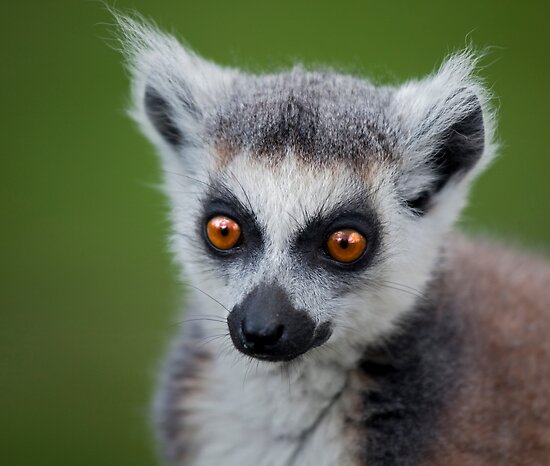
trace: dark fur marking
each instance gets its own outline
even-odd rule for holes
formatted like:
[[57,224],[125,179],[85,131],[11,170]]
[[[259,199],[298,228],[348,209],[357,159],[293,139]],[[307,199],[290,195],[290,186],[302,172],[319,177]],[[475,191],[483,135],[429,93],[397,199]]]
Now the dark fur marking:
[[[370,204],[369,194],[360,192],[355,194],[350,193],[350,197],[327,212],[323,206],[316,214],[306,219],[304,226],[299,232],[293,244],[292,253],[299,257],[304,259],[307,266],[313,268],[322,267],[335,276],[346,277],[341,280],[346,290],[353,286],[357,282],[365,279],[358,272],[370,266],[378,259],[379,247],[383,233],[383,228],[376,214],[375,210]],[[340,263],[331,258],[326,249],[326,241],[331,233],[345,228],[351,228],[360,232],[367,240],[367,247],[363,256],[353,263]]]
[[429,209],[432,198],[438,192],[454,177],[463,175],[473,167],[482,155],[485,143],[485,135],[482,109],[478,98],[472,94],[467,100],[473,109],[448,128],[442,136],[439,148],[431,158],[430,162],[435,170],[436,174],[436,180],[430,188],[419,193],[417,197],[406,201],[407,207],[422,215]]
[[145,110],[148,117],[155,128],[164,139],[170,144],[174,146],[181,146],[189,142],[185,137],[174,118],[174,106],[183,111],[197,121],[202,118],[202,113],[197,106],[190,90],[180,85],[177,102],[169,102],[153,87],[149,85],[146,88],[144,98]]
[[144,98],[146,114],[155,128],[167,142],[174,146],[180,146],[183,142],[183,134],[176,126],[173,120],[172,111],[169,103],[158,94],[156,90],[149,86],[146,89]]
[[429,190],[424,190],[414,198],[409,200],[405,200],[405,203],[408,209],[412,210],[416,213],[421,215],[426,212],[432,197],[432,192]]
[[459,173],[463,173],[471,169],[479,159],[484,149],[484,132],[483,115],[481,107],[477,97],[471,96],[469,100],[473,102],[473,109],[467,114],[449,128],[443,138],[444,142],[441,148],[433,157],[433,163],[435,164],[439,177],[438,181],[434,189],[435,192],[439,191],[448,181],[451,177]]
[[367,350],[359,368],[373,381],[374,389],[370,388],[363,395],[365,417],[363,423],[367,443],[364,461],[370,466],[416,466],[438,431],[438,414],[457,388],[462,368],[460,357],[461,339],[460,324],[456,318],[429,305],[423,305],[408,319],[402,332],[392,338],[383,346]]
[[[241,267],[247,269],[247,273],[253,273],[252,269],[258,265],[259,255],[264,249],[265,228],[258,221],[255,214],[252,210],[252,206],[240,201],[223,182],[213,179],[208,184],[209,189],[201,200],[202,211],[196,226],[195,237],[202,240],[207,258],[215,262],[219,274],[225,277],[227,284],[231,274],[225,267],[218,266],[228,261]],[[207,239],[206,228],[208,220],[217,215],[225,215],[235,220],[241,228],[241,238],[238,244],[232,249],[224,251],[213,248]]]

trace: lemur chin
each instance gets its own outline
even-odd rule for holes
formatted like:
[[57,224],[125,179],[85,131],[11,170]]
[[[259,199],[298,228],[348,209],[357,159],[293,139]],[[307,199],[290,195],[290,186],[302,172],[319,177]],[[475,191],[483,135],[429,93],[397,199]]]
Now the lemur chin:
[[272,74],[251,74],[205,61],[170,36],[128,17],[116,16],[132,81],[133,117],[160,153],[173,228],[171,246],[188,289],[187,321],[175,339],[161,374],[154,414],[161,453],[167,464],[200,466],[365,465],[449,466],[550,465],[550,267],[543,260],[483,241],[468,239],[452,232],[473,180],[491,161],[495,152],[495,117],[487,90],[475,74],[476,57],[470,50],[449,57],[434,74],[396,86],[377,86],[363,79],[327,70],[310,71],[299,66]]

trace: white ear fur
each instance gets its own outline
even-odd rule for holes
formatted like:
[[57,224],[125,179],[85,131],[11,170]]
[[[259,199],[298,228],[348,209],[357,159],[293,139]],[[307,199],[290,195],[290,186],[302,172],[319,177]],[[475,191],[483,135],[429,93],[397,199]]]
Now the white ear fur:
[[[405,84],[396,91],[393,111],[398,115],[399,123],[405,136],[401,143],[402,161],[402,175],[400,179],[402,196],[406,199],[412,197],[427,186],[435,183],[434,179],[438,176],[434,166],[441,162],[433,159],[435,152],[445,144],[445,137],[448,137],[453,126],[459,124],[472,115],[477,118],[472,124],[481,126],[475,129],[471,124],[467,127],[473,134],[458,135],[460,138],[458,152],[465,146],[472,145],[463,149],[472,151],[473,160],[462,169],[463,179],[470,179],[484,169],[492,158],[496,149],[494,141],[494,116],[489,107],[489,94],[474,73],[479,59],[469,49],[450,57],[445,61],[437,72],[420,81],[412,81]],[[475,145],[479,146],[479,153],[473,154],[476,149]]]
[[143,131],[162,152],[175,150],[183,146],[198,146],[201,142],[201,120],[214,106],[217,100],[222,98],[236,71],[225,69],[199,57],[172,36],[160,32],[152,25],[115,13],[115,17],[121,34],[122,51],[126,57],[132,80],[132,107],[129,113],[141,127]]

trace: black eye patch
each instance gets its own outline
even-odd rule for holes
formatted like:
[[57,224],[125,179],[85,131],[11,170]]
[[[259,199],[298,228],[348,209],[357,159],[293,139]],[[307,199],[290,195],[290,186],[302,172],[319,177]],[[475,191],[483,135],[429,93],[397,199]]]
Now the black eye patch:
[[[265,233],[260,226],[253,212],[246,206],[224,185],[220,183],[211,183],[209,190],[201,202],[202,210],[197,226],[196,238],[200,238],[206,250],[212,258],[218,258],[229,259],[231,258],[251,262],[258,251],[262,249],[264,241]],[[241,233],[242,237],[237,247],[224,251],[211,247],[210,241],[207,238],[207,227],[208,221],[217,216],[225,216],[230,218],[237,222],[241,229]]]
[[[308,220],[303,228],[297,235],[292,252],[302,257],[310,267],[322,267],[336,273],[339,272],[346,273],[360,270],[370,265],[378,250],[382,229],[381,225],[373,209],[369,207],[367,202],[350,201],[339,205],[326,212],[319,212]],[[327,240],[332,233],[347,229],[355,230],[365,237],[367,241],[366,249],[361,258],[353,263],[348,264],[339,262],[330,257],[326,249]]]

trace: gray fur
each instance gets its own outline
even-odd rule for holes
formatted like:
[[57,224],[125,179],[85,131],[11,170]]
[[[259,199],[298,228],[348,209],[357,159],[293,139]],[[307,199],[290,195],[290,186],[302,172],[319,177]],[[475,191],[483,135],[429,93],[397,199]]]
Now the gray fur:
[[213,355],[200,345],[205,339],[204,330],[195,322],[190,322],[172,343],[168,357],[164,364],[161,378],[158,385],[164,388],[158,391],[154,402],[153,413],[160,454],[170,464],[178,464],[192,456],[194,452],[193,442],[191,441],[192,433],[188,432],[189,441],[183,442],[179,439],[183,429],[182,418],[186,418],[185,408],[178,406],[181,398],[192,398],[194,392],[200,389],[201,372],[206,370]]
[[367,466],[411,466],[422,465],[427,451],[439,448],[438,429],[445,420],[441,413],[452,404],[466,370],[464,360],[465,333],[472,329],[465,329],[455,302],[445,302],[439,294],[443,277],[438,277],[425,292],[426,296],[408,316],[403,323],[401,331],[394,334],[382,345],[367,348],[358,368],[373,382],[365,387],[362,398],[363,426],[366,440],[363,460]]
[[340,163],[345,160],[358,162],[373,157],[391,157],[395,152],[399,136],[392,121],[393,116],[388,114],[392,93],[391,88],[376,88],[364,80],[340,75],[330,71],[320,72],[307,71],[301,67],[297,67],[288,72],[270,75],[242,77],[235,82],[233,92],[207,123],[212,138],[230,146],[233,151],[245,150],[275,159],[283,156],[290,150],[307,160],[320,162],[336,160]]

